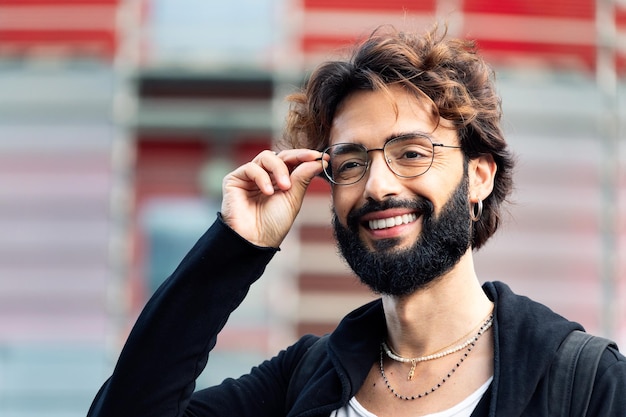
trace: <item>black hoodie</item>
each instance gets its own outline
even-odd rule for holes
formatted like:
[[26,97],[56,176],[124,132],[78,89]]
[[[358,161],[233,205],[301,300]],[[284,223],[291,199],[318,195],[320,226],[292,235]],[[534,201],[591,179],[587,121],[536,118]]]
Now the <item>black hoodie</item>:
[[[322,417],[343,406],[355,395],[378,356],[380,343],[386,332],[382,303],[378,300],[365,305],[346,316],[328,339],[327,354],[320,357],[307,381],[291,381],[298,362],[319,337],[309,335],[239,378],[225,380],[222,384],[194,392],[195,380],[202,371],[219,333],[231,313],[243,300],[251,284],[259,278],[276,250],[256,247],[243,240],[218,219],[185,258],[174,273],[151,298],[138,319],[123,349],[113,374],[98,392],[87,417],[195,416],[249,417]],[[484,291],[495,304],[494,337],[494,379],[472,416],[509,417],[523,416],[534,417],[548,416],[548,400],[545,379],[558,347],[568,333],[582,326],[567,320],[528,298],[516,295],[503,283],[484,284]],[[608,349],[603,356],[598,371],[588,417],[626,417],[626,358],[613,349]]]

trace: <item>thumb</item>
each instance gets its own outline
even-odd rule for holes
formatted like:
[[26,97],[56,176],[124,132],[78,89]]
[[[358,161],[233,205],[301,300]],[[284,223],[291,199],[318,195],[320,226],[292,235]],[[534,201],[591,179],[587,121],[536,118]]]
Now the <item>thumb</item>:
[[291,174],[291,183],[292,192],[302,198],[313,178],[322,172],[322,168],[320,160],[303,162],[294,169]]

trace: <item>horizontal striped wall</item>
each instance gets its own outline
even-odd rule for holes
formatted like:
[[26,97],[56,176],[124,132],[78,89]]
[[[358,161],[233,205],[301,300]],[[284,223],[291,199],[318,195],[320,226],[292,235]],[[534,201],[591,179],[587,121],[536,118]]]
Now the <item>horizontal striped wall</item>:
[[[492,64],[502,66],[515,66],[522,65],[536,67],[559,68],[586,72],[595,71],[596,63],[597,27],[596,4],[593,0],[564,1],[560,0],[552,2],[508,0],[498,2],[482,0],[411,2],[369,2],[362,3],[346,0],[339,2],[312,0],[304,2],[301,15],[300,48],[305,56],[304,63],[309,66],[347,51],[346,46],[369,35],[371,31],[382,24],[390,24],[402,29],[421,30],[431,26],[435,20],[447,22],[452,32],[476,40],[482,52]],[[615,5],[613,11],[617,33],[616,48],[616,66],[622,75],[626,67],[626,14],[624,5]]]

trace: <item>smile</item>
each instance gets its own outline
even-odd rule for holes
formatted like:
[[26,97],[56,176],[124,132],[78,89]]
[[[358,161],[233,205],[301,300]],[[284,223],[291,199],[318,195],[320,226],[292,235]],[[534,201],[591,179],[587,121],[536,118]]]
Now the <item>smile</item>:
[[370,220],[368,223],[369,228],[373,230],[377,230],[382,229],[389,228],[413,222],[417,220],[417,215],[414,213],[410,213],[397,216],[381,219]]

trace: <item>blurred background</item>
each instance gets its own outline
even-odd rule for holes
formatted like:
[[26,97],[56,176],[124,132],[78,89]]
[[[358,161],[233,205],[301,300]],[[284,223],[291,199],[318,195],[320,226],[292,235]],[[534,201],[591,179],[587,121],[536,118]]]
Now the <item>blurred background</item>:
[[[473,38],[497,72],[505,116],[504,125],[510,145],[518,157],[517,185],[501,231],[477,254],[477,269],[481,280],[501,280],[600,335],[611,337],[626,348],[626,97],[626,2],[622,0],[228,0],[0,0],[0,415],[4,417],[84,416],[95,393],[111,371],[123,342],[143,304],[212,221],[219,206],[222,175],[271,145],[279,137],[286,111],[284,99],[320,61],[345,55],[347,45],[383,23],[421,32],[437,20],[447,22],[453,35]],[[265,275],[227,325],[199,385],[213,384],[228,376],[236,377],[307,332],[323,333],[332,330],[341,316],[373,297],[357,283],[337,256],[330,231],[329,189],[322,181],[312,184],[299,220]]]

